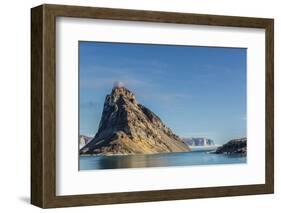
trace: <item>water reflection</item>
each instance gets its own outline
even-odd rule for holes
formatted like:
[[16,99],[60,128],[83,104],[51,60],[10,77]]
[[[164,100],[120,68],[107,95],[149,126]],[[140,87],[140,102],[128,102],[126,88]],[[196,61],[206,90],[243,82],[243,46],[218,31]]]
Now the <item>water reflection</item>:
[[167,165],[168,161],[166,158],[157,158],[156,159],[154,155],[137,155],[133,156],[99,156],[97,160],[98,168],[98,169],[113,168],[136,168],[149,167],[153,166],[151,164],[159,166],[163,166]]
[[214,154],[210,154],[206,152],[191,152],[187,153],[166,153],[162,154],[142,155],[113,156],[80,156],[80,170],[103,169],[129,168],[135,168],[156,167],[179,166],[202,165],[223,164],[246,163],[246,157],[241,155],[232,155]]

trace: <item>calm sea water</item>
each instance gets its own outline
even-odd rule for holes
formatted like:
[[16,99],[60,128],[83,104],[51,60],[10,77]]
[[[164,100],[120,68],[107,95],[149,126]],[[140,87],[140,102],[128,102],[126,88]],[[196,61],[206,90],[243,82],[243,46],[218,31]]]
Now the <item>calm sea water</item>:
[[210,165],[219,164],[237,164],[246,163],[246,156],[236,155],[212,154],[205,151],[192,151],[194,152],[180,153],[165,153],[161,154],[141,155],[114,156],[80,156],[80,170],[110,169],[125,168],[132,168],[155,167],[180,166]]

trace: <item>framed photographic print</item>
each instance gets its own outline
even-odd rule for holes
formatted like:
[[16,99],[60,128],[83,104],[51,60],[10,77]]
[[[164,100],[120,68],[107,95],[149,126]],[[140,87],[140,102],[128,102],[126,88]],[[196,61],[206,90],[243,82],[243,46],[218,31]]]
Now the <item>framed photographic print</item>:
[[274,90],[274,66],[273,19],[146,11],[55,5],[42,5],[31,9],[31,72],[32,94],[31,107],[32,112],[31,171],[31,204],[44,208],[169,200],[273,193],[274,189]]

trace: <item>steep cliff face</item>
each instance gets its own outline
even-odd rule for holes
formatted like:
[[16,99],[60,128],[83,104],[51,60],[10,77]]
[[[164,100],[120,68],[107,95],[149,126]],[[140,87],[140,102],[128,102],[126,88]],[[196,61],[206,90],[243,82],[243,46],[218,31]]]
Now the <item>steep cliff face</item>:
[[103,154],[107,155],[118,154],[147,154],[167,152],[183,152],[190,151],[190,148],[161,121],[161,119],[146,107],[138,103],[133,93],[123,86],[117,86],[112,89],[111,94],[106,96],[101,120],[100,122],[98,131],[93,139],[79,151],[82,154]]
[[203,137],[194,138],[194,137],[192,138],[182,138],[182,139],[187,145],[192,146],[215,146],[215,144],[213,140]]

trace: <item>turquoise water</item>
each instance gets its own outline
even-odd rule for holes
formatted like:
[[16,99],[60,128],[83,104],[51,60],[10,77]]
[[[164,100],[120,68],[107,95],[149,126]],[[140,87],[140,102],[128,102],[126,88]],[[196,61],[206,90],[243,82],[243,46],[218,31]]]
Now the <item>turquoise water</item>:
[[80,156],[80,170],[87,170],[106,169],[129,168],[159,167],[176,166],[189,166],[204,165],[227,164],[237,164],[246,163],[246,156],[236,155],[212,154],[205,151],[195,151],[197,152],[177,153],[165,153],[161,154],[141,155],[114,156]]

